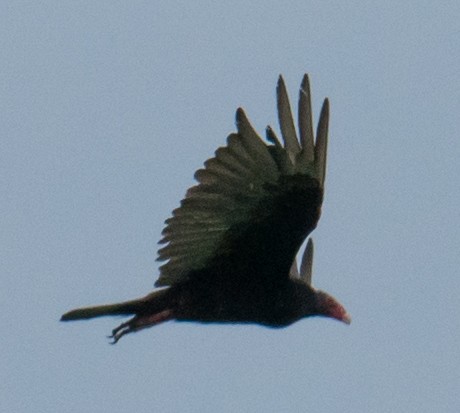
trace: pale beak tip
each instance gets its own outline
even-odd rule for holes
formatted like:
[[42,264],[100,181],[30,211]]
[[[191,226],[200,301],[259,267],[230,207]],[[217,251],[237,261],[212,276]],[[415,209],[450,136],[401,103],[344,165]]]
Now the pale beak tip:
[[346,312],[341,321],[348,325],[352,324],[351,323],[351,316],[347,313]]

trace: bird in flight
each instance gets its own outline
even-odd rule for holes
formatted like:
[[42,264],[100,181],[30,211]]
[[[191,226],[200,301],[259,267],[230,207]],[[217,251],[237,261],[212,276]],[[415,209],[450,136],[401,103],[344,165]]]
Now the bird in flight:
[[320,217],[324,191],[328,137],[329,99],[324,100],[315,136],[314,137],[309,79],[306,74],[301,84],[298,107],[298,139],[284,80],[280,75],[277,87],[277,104],[282,143],[270,126],[266,130],[267,143],[260,138],[241,108],[236,111],[237,132],[229,135],[226,146],[216,150],[215,156],[204,163],[204,168],[194,173],[198,184],[189,189],[180,205],[166,221],[160,242],[163,246],[158,253],[158,260],[163,262],[155,287],[162,287],[141,298],[114,304],[81,308],[68,312],[61,317],[62,322],[103,316],[125,315],[133,317],[115,328],[110,336],[115,344],[124,335],[171,320],[210,323],[253,323],[273,327],[284,327],[308,316],[323,316],[333,318],[349,324],[351,320],[343,306],[333,296],[312,287],[311,278],[313,254],[313,241],[309,239],[303,255],[299,272],[295,258],[304,241],[315,228]]

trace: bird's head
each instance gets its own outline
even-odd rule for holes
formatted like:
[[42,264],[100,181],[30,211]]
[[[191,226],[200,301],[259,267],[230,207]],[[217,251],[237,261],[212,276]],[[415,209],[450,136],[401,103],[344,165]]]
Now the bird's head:
[[312,239],[309,239],[303,255],[300,270],[298,269],[296,259],[291,268],[290,273],[291,279],[296,280],[299,292],[302,299],[302,304],[303,308],[302,313],[306,316],[318,315],[333,318],[343,322],[347,324],[351,324],[351,318],[342,305],[333,297],[327,293],[315,289],[312,285],[313,244]]
[[347,324],[351,324],[351,318],[345,309],[335,298],[328,294],[322,291],[317,290],[316,293],[316,305],[317,315],[333,318],[337,320],[341,321]]

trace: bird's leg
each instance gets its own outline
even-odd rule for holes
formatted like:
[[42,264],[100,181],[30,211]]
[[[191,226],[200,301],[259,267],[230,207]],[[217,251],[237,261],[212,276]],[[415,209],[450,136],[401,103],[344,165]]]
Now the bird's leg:
[[143,315],[141,316],[137,315],[126,322],[123,323],[114,329],[112,331],[112,335],[108,337],[113,340],[110,344],[116,344],[122,336],[126,334],[138,331],[145,328],[150,327],[169,320],[173,319],[173,313],[171,309],[167,309],[158,313],[147,315]]

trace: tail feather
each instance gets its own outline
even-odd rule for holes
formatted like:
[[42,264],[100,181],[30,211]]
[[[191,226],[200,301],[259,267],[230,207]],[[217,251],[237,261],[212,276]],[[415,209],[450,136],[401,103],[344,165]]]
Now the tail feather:
[[60,321],[68,321],[88,319],[104,316],[129,315],[135,315],[133,317],[119,326],[112,330],[112,335],[109,337],[113,339],[113,345],[124,335],[170,320],[174,319],[174,308],[175,302],[174,293],[171,294],[169,289],[157,290],[142,298],[119,303],[105,305],[86,307],[72,310],[62,315]]
[[86,307],[72,310],[62,315],[60,321],[70,321],[84,319],[89,319],[103,316],[130,315],[142,313],[153,314],[164,310],[169,304],[168,288],[163,290],[155,291],[142,298],[113,304]]
[[86,307],[73,310],[66,313],[61,317],[60,321],[70,321],[84,319],[89,319],[97,317],[105,316],[124,315],[128,315],[135,314],[139,308],[140,300],[129,301],[120,303],[105,305]]

